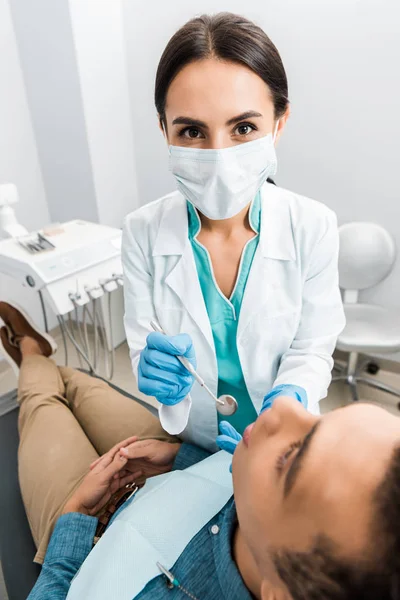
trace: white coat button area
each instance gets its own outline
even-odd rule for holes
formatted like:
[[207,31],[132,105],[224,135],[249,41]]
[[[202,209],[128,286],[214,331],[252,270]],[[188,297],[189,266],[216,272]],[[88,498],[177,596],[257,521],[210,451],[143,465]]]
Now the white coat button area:
[[217,535],[219,533],[219,529],[220,530],[218,525],[214,524],[211,528],[211,532],[213,535]]

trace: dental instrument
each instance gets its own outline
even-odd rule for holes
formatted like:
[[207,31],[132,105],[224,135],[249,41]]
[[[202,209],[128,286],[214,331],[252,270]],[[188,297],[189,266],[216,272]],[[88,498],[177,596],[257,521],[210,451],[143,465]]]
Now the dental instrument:
[[[229,416],[235,414],[238,408],[238,404],[236,400],[233,396],[225,394],[218,397],[213,393],[188,360],[182,356],[175,356],[181,363],[191,374],[201,387],[203,387],[215,402],[217,411],[222,415]],[[151,320],[150,324],[153,330],[166,336],[165,332],[157,322]]]

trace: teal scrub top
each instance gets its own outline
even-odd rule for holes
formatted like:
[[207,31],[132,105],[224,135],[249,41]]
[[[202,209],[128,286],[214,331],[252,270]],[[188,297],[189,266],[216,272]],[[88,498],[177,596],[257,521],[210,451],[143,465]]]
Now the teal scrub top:
[[244,293],[254,256],[258,246],[261,220],[261,198],[259,192],[251,205],[249,216],[250,225],[255,233],[255,237],[248,241],[242,253],[237,279],[231,297],[228,299],[219,288],[214,275],[211,259],[208,250],[196,239],[201,229],[201,222],[196,209],[191,203],[187,202],[189,225],[189,237],[193,251],[198,275],[213,335],[218,369],[218,395],[229,394],[235,397],[238,403],[238,409],[235,414],[229,417],[223,416],[218,413],[218,419],[228,421],[242,434],[245,428],[257,419],[257,413],[249,395],[243,375],[236,343],[238,322]]

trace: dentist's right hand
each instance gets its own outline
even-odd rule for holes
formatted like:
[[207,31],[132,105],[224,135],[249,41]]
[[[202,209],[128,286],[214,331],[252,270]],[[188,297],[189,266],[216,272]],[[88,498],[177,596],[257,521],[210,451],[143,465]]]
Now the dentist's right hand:
[[179,361],[175,356],[185,356],[196,369],[196,359],[193,344],[189,335],[185,334],[170,336],[155,332],[150,334],[147,338],[147,345],[141,353],[138,370],[138,387],[141,392],[147,395],[156,397],[159,402],[166,405],[175,405],[182,401],[190,392],[195,379]]

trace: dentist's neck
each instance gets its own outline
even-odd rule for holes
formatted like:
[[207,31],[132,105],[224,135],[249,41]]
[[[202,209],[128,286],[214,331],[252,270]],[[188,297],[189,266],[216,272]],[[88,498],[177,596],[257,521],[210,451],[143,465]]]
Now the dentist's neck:
[[249,219],[250,204],[239,213],[233,217],[221,220],[212,220],[201,213],[198,213],[200,218],[203,230],[211,233],[216,233],[225,237],[230,237],[231,235],[244,230],[251,231]]

